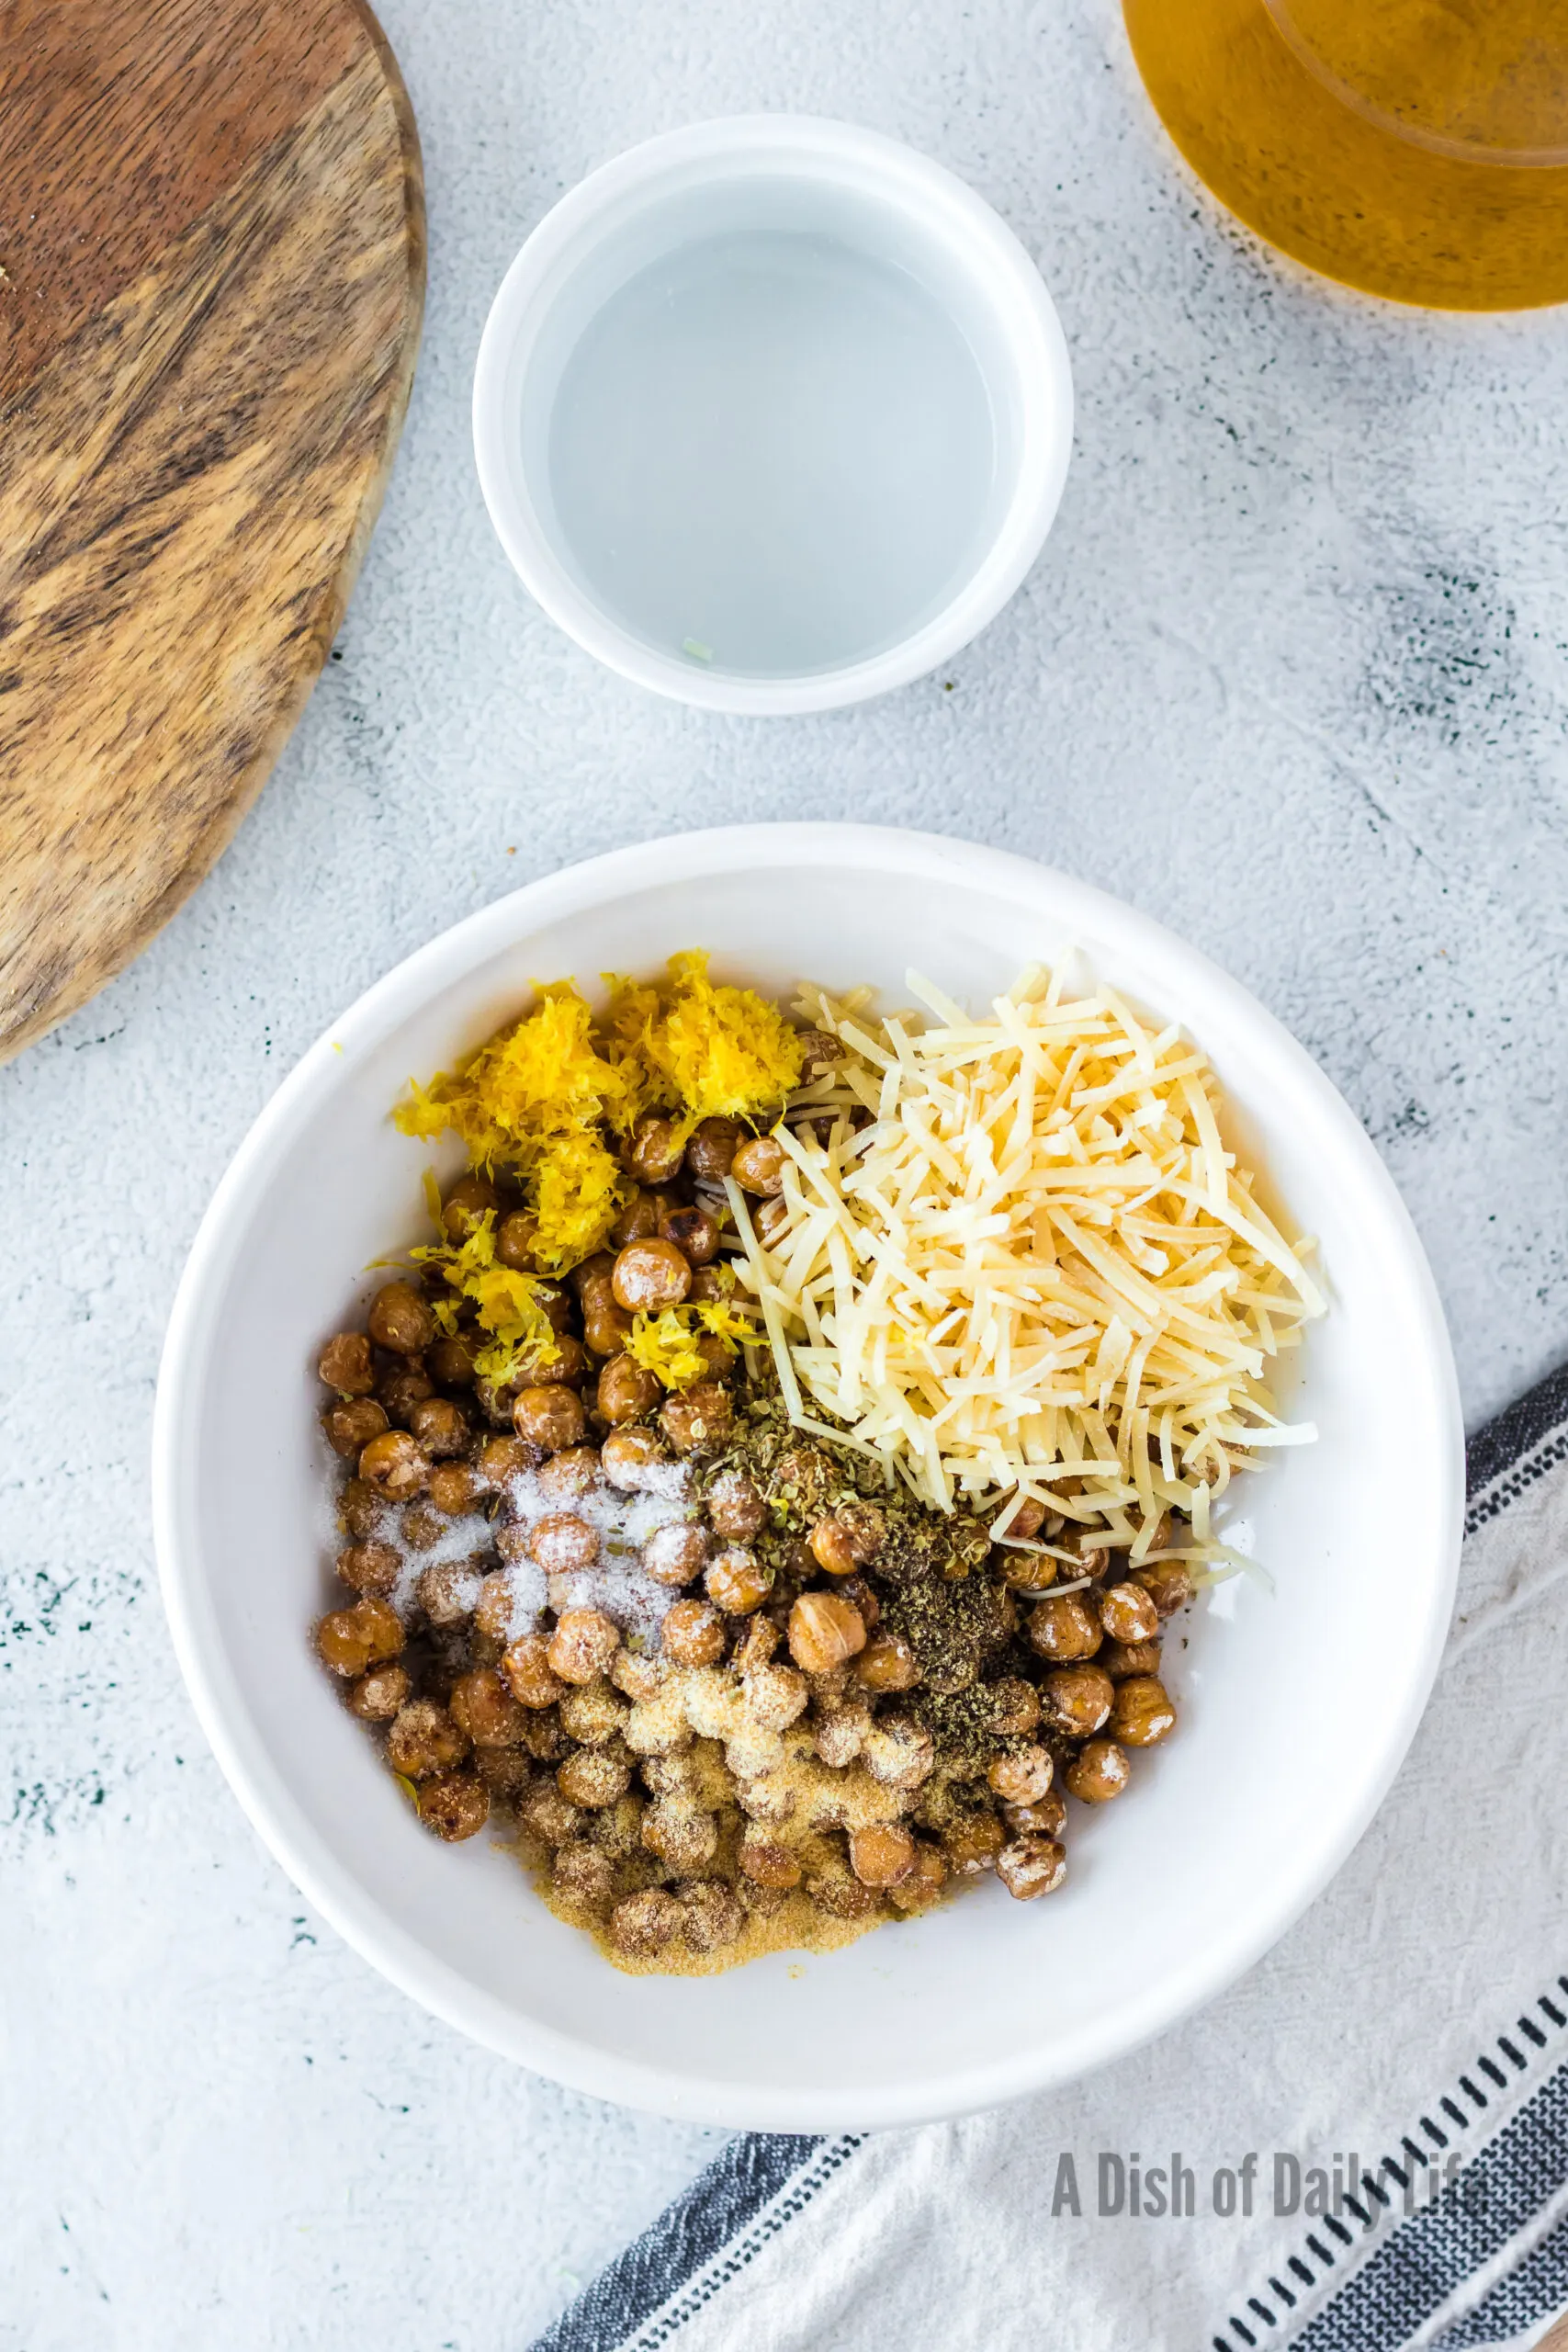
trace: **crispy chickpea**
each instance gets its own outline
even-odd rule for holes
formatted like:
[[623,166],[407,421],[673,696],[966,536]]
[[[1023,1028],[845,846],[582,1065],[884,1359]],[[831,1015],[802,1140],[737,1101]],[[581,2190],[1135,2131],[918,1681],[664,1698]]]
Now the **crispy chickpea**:
[[386,1754],[392,1770],[414,1781],[447,1771],[462,1763],[468,1752],[469,1742],[446,1711],[434,1700],[414,1700],[402,1707],[392,1723]]
[[603,1486],[598,1450],[590,1443],[558,1453],[543,1464],[536,1475],[540,1494],[553,1505],[563,1506],[581,1500]]
[[673,1120],[649,1113],[638,1119],[625,1147],[624,1156],[627,1168],[644,1187],[659,1187],[671,1183],[681,1171],[685,1159],[685,1148]]
[[534,1784],[535,1774],[532,1761],[522,1747],[499,1748],[492,1747],[475,1750],[471,1768],[477,1771],[490,1794],[492,1805],[515,1806]]
[[657,1234],[660,1205],[654,1190],[638,1190],[616,1216],[610,1228],[610,1241],[617,1252],[633,1242],[651,1238]]
[[545,1517],[531,1528],[529,1548],[532,1556],[547,1575],[563,1575],[585,1571],[599,1558],[600,1542],[598,1532],[586,1521],[574,1514],[562,1512]]
[[367,1318],[370,1336],[378,1344],[401,1355],[418,1354],[430,1345],[435,1334],[434,1319],[427,1301],[407,1282],[395,1282],[383,1287],[372,1301]]
[[511,1428],[516,1390],[510,1383],[498,1383],[488,1377],[478,1376],[474,1385],[475,1406],[494,1430],[507,1430]]
[[1005,1829],[996,1814],[985,1810],[975,1812],[953,1823],[943,1834],[943,1849],[950,1871],[958,1876],[972,1876],[992,1866],[1007,1842]]
[[345,1397],[367,1397],[376,1385],[369,1339],[364,1333],[344,1332],[330,1339],[318,1360],[318,1374],[321,1381]]
[[316,1647],[328,1670],[345,1679],[357,1679],[373,1667],[399,1657],[405,1645],[404,1627],[396,1611],[382,1599],[367,1595],[345,1609],[325,1614],[316,1628]]
[[683,1886],[678,1893],[681,1922],[686,1943],[694,1952],[705,1954],[728,1946],[738,1939],[745,1924],[744,1907],[732,1889],[716,1881],[705,1881]]
[[834,1513],[817,1520],[808,1536],[809,1548],[818,1566],[827,1573],[835,1577],[848,1576],[855,1571],[857,1561],[849,1532]]
[[659,1238],[674,1245],[694,1270],[710,1264],[717,1254],[721,1231],[716,1218],[701,1205],[679,1204],[665,1212],[660,1219]]
[[484,1488],[472,1465],[465,1462],[440,1461],[432,1468],[429,1480],[429,1501],[434,1510],[446,1517],[460,1517],[475,1510]]
[[935,1748],[931,1735],[910,1717],[888,1716],[875,1722],[864,1739],[862,1755],[869,1772],[884,1785],[910,1792],[923,1785],[935,1767]]
[[516,1435],[491,1437],[480,1446],[473,1465],[477,1477],[487,1490],[493,1491],[503,1487],[515,1477],[535,1466],[538,1461],[538,1450]]
[[389,1430],[369,1441],[359,1456],[359,1476],[391,1500],[405,1500],[423,1490],[430,1465],[422,1447],[409,1432]]
[[1039,1696],[1033,1686],[1021,1677],[1010,1675],[999,1679],[992,1688],[993,1724],[998,1733],[1006,1736],[1029,1734],[1038,1726],[1041,1712]]
[[733,1300],[734,1278],[728,1265],[711,1264],[694,1265],[688,1299],[690,1303],[715,1303]]
[[573,1839],[584,1826],[582,1811],[564,1797],[551,1779],[536,1781],[517,1807],[518,1824],[525,1833],[550,1849],[557,1849]]
[[622,1640],[618,1627],[602,1611],[592,1608],[569,1609],[561,1614],[547,1647],[548,1665],[563,1681],[573,1684],[590,1683],[607,1670]]
[[623,1354],[635,1329],[635,1317],[607,1296],[603,1299],[596,1297],[583,1311],[583,1341],[589,1355],[611,1360]]
[[1156,1639],[1132,1645],[1107,1642],[1096,1655],[1097,1663],[1115,1680],[1157,1674],[1161,1660],[1160,1645]]
[[468,1174],[458,1180],[446,1194],[442,1208],[441,1224],[447,1241],[461,1244],[487,1213],[493,1216],[500,1210],[500,1196],[493,1183],[476,1174]]
[[482,1577],[474,1612],[475,1627],[481,1634],[504,1645],[510,1641],[514,1603],[511,1583],[504,1572],[495,1571]]
[[682,1910],[673,1896],[661,1887],[649,1887],[619,1901],[610,1915],[609,1933],[612,1942],[629,1957],[650,1958],[680,1936],[682,1921]]
[[585,1746],[597,1746],[619,1734],[629,1716],[629,1708],[605,1679],[592,1684],[568,1689],[560,1702],[560,1720],[565,1733]]
[[554,1706],[528,1712],[523,1743],[529,1755],[541,1764],[557,1764],[569,1751],[570,1743],[561,1724],[558,1710]]
[[582,1402],[574,1390],[560,1385],[527,1386],[517,1396],[512,1412],[517,1435],[552,1453],[581,1444],[586,1426]]
[[587,1833],[600,1849],[615,1859],[627,1859],[639,1853],[641,1826],[646,1808],[644,1799],[633,1789],[618,1799],[591,1813]]
[[1030,1835],[1018,1838],[1003,1847],[995,1859],[997,1874],[1015,1900],[1030,1900],[1053,1892],[1062,1883],[1066,1874],[1066,1854],[1061,1843],[1047,1838]]
[[805,1677],[794,1668],[772,1662],[759,1665],[746,1674],[743,1686],[747,1710],[752,1720],[771,1731],[784,1731],[805,1713],[810,1698],[810,1689]]
[[852,1604],[830,1593],[816,1591],[800,1595],[790,1611],[787,1634],[789,1648],[796,1665],[808,1673],[822,1673],[848,1661],[866,1646],[864,1618]]
[[1124,1582],[1109,1587],[1099,1598],[1099,1615],[1105,1633],[1111,1640],[1126,1645],[1148,1641],[1156,1635],[1160,1620],[1153,1597],[1137,1583]]
[[915,1865],[916,1843],[910,1832],[897,1824],[873,1824],[852,1831],[849,1842],[850,1863],[855,1877],[862,1884],[875,1889],[890,1888],[908,1876]]
[[344,1532],[357,1541],[372,1540],[386,1522],[389,1513],[383,1494],[373,1485],[357,1476],[346,1482],[338,1498],[338,1520]]
[[799,1884],[802,1875],[801,1865],[787,1848],[750,1829],[741,1839],[738,1853],[739,1868],[748,1880],[761,1887],[786,1891]]
[[908,1914],[926,1909],[940,1896],[948,1874],[946,1862],[939,1849],[924,1841],[917,1841],[914,1860],[910,1872],[887,1892],[896,1908]]
[[784,1190],[785,1154],[783,1145],[773,1135],[751,1138],[740,1144],[732,1158],[729,1173],[746,1192],[767,1198],[777,1197]]
[[729,1468],[714,1480],[705,1498],[710,1519],[716,1532],[727,1541],[747,1543],[760,1532],[766,1521],[766,1507],[757,1486],[744,1472]]
[[688,1143],[686,1159],[689,1170],[698,1179],[716,1184],[729,1172],[736,1151],[742,1139],[742,1131],[737,1119],[713,1115],[700,1122]]
[[640,1835],[642,1844],[676,1870],[688,1873],[701,1870],[712,1861],[719,1845],[717,1823],[712,1812],[677,1798],[662,1800],[649,1806],[641,1819]]
[[321,1418],[323,1430],[331,1448],[344,1459],[355,1460],[370,1441],[387,1430],[389,1419],[383,1407],[371,1397],[364,1396],[342,1401],[328,1408]]
[[468,1772],[452,1772],[419,1784],[416,1800],[421,1821],[445,1841],[458,1842],[472,1837],[484,1827],[490,1813],[490,1796],[484,1783],[477,1775]]
[[632,1770],[629,1758],[615,1747],[597,1747],[580,1749],[565,1759],[557,1771],[557,1788],[569,1803],[592,1811],[615,1804],[629,1789]]
[[655,1431],[641,1426],[613,1428],[601,1447],[601,1464],[604,1476],[615,1487],[626,1492],[640,1490],[650,1485],[669,1460],[668,1453]]
[[459,1334],[444,1335],[434,1342],[428,1353],[427,1363],[435,1380],[446,1387],[472,1385],[476,1376],[474,1356],[468,1340]]
[[417,1500],[403,1508],[400,1515],[400,1532],[404,1542],[412,1551],[423,1552],[434,1548],[446,1532],[441,1514],[434,1510],[426,1500]]
[[850,1601],[861,1614],[869,1636],[880,1621],[882,1613],[881,1605],[864,1575],[858,1572],[839,1581],[837,1590],[840,1597]]
[[465,1563],[446,1562],[431,1566],[421,1572],[415,1587],[415,1595],[422,1611],[432,1625],[448,1627],[466,1623],[472,1613],[474,1577]]
[[709,1565],[705,1578],[705,1590],[716,1608],[732,1616],[748,1616],[761,1607],[773,1589],[773,1573],[749,1546],[732,1544],[721,1551]]
[[502,1659],[502,1668],[515,1697],[525,1709],[541,1710],[553,1706],[562,1696],[567,1684],[550,1666],[548,1638],[537,1634],[526,1634],[510,1645]]
[[1044,1677],[1042,1691],[1045,1711],[1055,1727],[1075,1737],[1086,1737],[1100,1730],[1110,1715],[1116,1688],[1103,1670],[1095,1665],[1080,1664],[1056,1668]]
[[1027,1541],[1037,1537],[1046,1517],[1045,1506],[1037,1498],[1027,1495],[1013,1502],[1018,1491],[1014,1488],[1011,1495],[1003,1498],[993,1526],[999,1526],[1001,1533],[1006,1537]]
[[1184,1562],[1170,1560],[1148,1563],[1132,1572],[1132,1580],[1145,1589],[1153,1600],[1159,1617],[1163,1620],[1175,1613],[1191,1599],[1193,1587],[1190,1569]]
[[519,1210],[512,1212],[502,1219],[495,1238],[495,1252],[502,1264],[515,1272],[532,1272],[535,1264],[534,1253],[538,1231],[536,1220],[527,1212]]
[[1004,1821],[1011,1837],[1035,1835],[1055,1838],[1060,1831],[1066,1819],[1066,1808],[1062,1797],[1053,1787],[1044,1795],[1027,1804],[1004,1804],[1001,1809]]
[[702,1571],[709,1552],[707,1532],[693,1521],[676,1521],[657,1529],[644,1546],[641,1562],[646,1572],[660,1583],[678,1589],[693,1581]]
[[791,1213],[787,1203],[781,1195],[761,1200],[752,1213],[754,1227],[759,1238],[764,1245],[770,1245],[773,1239],[788,1224]]
[[1028,1804],[1039,1801],[1050,1789],[1054,1774],[1054,1761],[1048,1750],[1037,1743],[1031,1743],[994,1758],[987,1770],[987,1782],[994,1793],[1010,1804]]
[[840,1704],[819,1697],[814,1712],[813,1745],[820,1761],[833,1770],[844,1770],[860,1755],[873,1719],[864,1699]]
[[1143,1747],[1156,1744],[1168,1736],[1176,1722],[1176,1712],[1161,1681],[1154,1675],[1138,1675],[1119,1683],[1107,1727],[1114,1737],[1127,1747]]
[[613,1354],[600,1372],[596,1391],[597,1410],[613,1426],[638,1420],[657,1404],[662,1392],[658,1377],[626,1353]]
[[613,1272],[615,1259],[614,1250],[601,1250],[581,1262],[567,1279],[581,1302],[586,1290],[595,1283],[607,1283]]
[[351,1685],[347,1693],[350,1709],[364,1721],[390,1722],[404,1705],[412,1693],[412,1678],[401,1665],[385,1664],[373,1668]]
[[728,1390],[712,1382],[699,1382],[683,1391],[670,1396],[660,1416],[661,1430],[678,1453],[684,1454],[721,1442],[729,1431],[733,1415],[732,1400]]
[[398,1582],[401,1564],[399,1553],[386,1543],[368,1541],[350,1545],[338,1554],[335,1565],[341,1579],[361,1595],[385,1599]]
[[1038,1603],[1030,1618],[1029,1639],[1032,1645],[1043,1658],[1065,1662],[1091,1657],[1100,1646],[1103,1637],[1100,1626],[1080,1592],[1046,1598]]
[[627,1312],[656,1312],[683,1303],[690,1287],[691,1265],[673,1242],[653,1238],[631,1240],[617,1255],[611,1285],[615,1304]]
[[663,1655],[677,1664],[689,1667],[705,1667],[716,1664],[723,1656],[725,1645],[723,1621],[718,1611],[707,1603],[693,1599],[675,1601],[666,1614],[661,1627],[660,1645]]
[[1068,1792],[1084,1803],[1100,1804],[1111,1801],[1124,1792],[1130,1777],[1130,1765],[1125,1752],[1114,1740],[1101,1737],[1090,1740],[1066,1767],[1064,1777]]
[[516,1746],[521,1742],[525,1713],[502,1675],[492,1667],[477,1667],[459,1677],[454,1685],[447,1703],[453,1719],[476,1747]]
[[391,1368],[378,1380],[376,1395],[392,1422],[400,1426],[405,1425],[415,1406],[434,1395],[434,1385],[418,1360],[398,1358]]
[[905,1636],[888,1629],[871,1634],[863,1652],[855,1658],[853,1671],[857,1681],[866,1690],[878,1692],[901,1690],[914,1687],[920,1679],[920,1668],[912,1646]]
[[604,1917],[610,1908],[614,1891],[614,1865],[609,1856],[589,1842],[574,1840],[557,1849],[552,1867],[551,1892],[556,1903],[578,1917],[592,1919]]
[[1003,1583],[1010,1589],[1024,1593],[1043,1593],[1057,1580],[1058,1564],[1049,1554],[1003,1548],[1000,1555],[999,1572]]
[[433,1397],[416,1404],[409,1416],[409,1429],[431,1460],[449,1458],[462,1453],[470,1443],[471,1432],[467,1416],[457,1405],[442,1397]]

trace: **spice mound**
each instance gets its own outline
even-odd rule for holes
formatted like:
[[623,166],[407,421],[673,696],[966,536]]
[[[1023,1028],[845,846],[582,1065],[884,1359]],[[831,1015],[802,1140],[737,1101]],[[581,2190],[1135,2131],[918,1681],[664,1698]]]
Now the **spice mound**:
[[[845,1316],[866,1286],[808,1189],[851,1180],[874,1111],[856,1096],[860,1029],[840,1004],[807,1031],[750,990],[716,985],[698,954],[674,957],[661,984],[615,982],[601,1017],[564,982],[452,1072],[414,1089],[397,1116],[411,1134],[457,1133],[468,1170],[426,1197],[434,1233],[320,1353],[325,1439],[344,1465],[336,1569],[348,1596],[316,1625],[316,1649],[429,1831],[458,1842],[493,1824],[532,1870],[547,1904],[626,1970],[712,1973],[778,1948],[824,1949],[924,1909],[987,1874],[1026,1901],[1064,1883],[1067,1801],[1112,1802],[1176,1721],[1161,1670],[1161,1639],[1219,1547],[1190,1523],[1233,1426],[1206,1409],[1182,1420],[1190,1455],[1156,1487],[1116,1453],[1111,1377],[1097,1408],[1003,1444],[998,1416],[949,1415],[945,1454],[917,1427],[900,1456],[886,1420],[829,1388],[828,1315]],[[1223,1229],[1212,1190],[1185,1214]],[[779,1323],[785,1304],[806,1336],[795,1356]],[[1072,1300],[1077,1329],[1095,1305],[1086,1286]],[[1155,1221],[1182,1219],[1174,1185]],[[942,1405],[922,1372],[921,1413]]]

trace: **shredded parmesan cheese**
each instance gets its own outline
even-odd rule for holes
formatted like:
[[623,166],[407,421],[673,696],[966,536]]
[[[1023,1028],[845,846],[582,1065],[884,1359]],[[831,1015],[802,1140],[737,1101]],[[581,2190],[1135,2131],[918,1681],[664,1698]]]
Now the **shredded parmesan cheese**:
[[805,1023],[837,1038],[842,1055],[793,1097],[779,1137],[786,1152],[782,1212],[761,1242],[735,1184],[728,1186],[744,1249],[739,1278],[759,1305],[792,1419],[808,1428],[810,1408],[824,1409],[930,1506],[1016,1489],[1056,1517],[1147,1558],[1171,1508],[1190,1516],[1200,1557],[1232,1561],[1210,1531],[1210,1500],[1262,1449],[1310,1441],[1314,1430],[1280,1424],[1266,1370],[1324,1304],[1303,1261],[1312,1245],[1287,1243],[1254,1196],[1254,1180],[1223,1144],[1218,1086],[1201,1054],[1174,1026],[1156,1030],[1105,989],[1068,999],[1062,979],[1036,967],[976,1020],[913,973],[908,986],[931,1012],[874,1021],[863,991],[842,1002],[811,989],[795,1009]]

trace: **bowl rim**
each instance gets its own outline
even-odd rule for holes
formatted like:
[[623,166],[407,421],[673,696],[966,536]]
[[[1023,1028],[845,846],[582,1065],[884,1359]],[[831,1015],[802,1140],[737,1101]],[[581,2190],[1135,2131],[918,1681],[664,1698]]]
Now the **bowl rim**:
[[[510,562],[538,605],[581,648],[626,680],[688,706],[736,715],[784,716],[845,707],[909,683],[948,660],[994,619],[1037,560],[1059,506],[1072,448],[1073,391],[1068,347],[1055,305],[1037,266],[1015,232],[977,192],[946,166],[885,134],[832,119],[780,112],[718,118],[660,134],[597,166],[554,205],[525,240],[493,298],[479,343],[472,391],[472,424],[477,471],[490,518]],[[855,170],[874,180],[882,198],[906,212],[914,202],[943,214],[991,308],[1027,395],[1017,482],[985,552],[950,602],[918,629],[878,654],[822,672],[765,679],[716,673],[649,646],[577,583],[562,563],[516,476],[510,454],[507,389],[514,350],[553,295],[555,274],[596,221],[682,168],[757,166],[772,156],[781,169]]]
[[[559,869],[493,901],[419,947],[366,990],[307,1050],[258,1114],[221,1177],[197,1232],[171,1307],[152,1413],[152,1515],[162,1595],[179,1666],[202,1729],[243,1813],[284,1871],[344,1941],[411,1998],[479,2043],[582,2092],[637,2108],[730,2128],[811,2132],[907,2126],[972,2112],[1081,2077],[1170,2028],[1242,1976],[1313,1903],[1363,1836],[1405,1756],[1436,1676],[1451,1611],[1464,1510],[1464,1442],[1457,1376],[1436,1283],[1406,1207],[1363,1127],[1306,1049],[1239,982],[1152,917],[1059,869],[953,836],[854,824],[799,822],[730,827],[660,837]],[[194,1403],[226,1275],[238,1258],[245,1220],[271,1170],[351,1065],[355,1048],[377,1041],[430,996],[540,927],[658,885],[828,859],[884,878],[959,880],[1018,900],[1027,894],[1057,921],[1063,897],[1111,953],[1156,954],[1193,1001],[1222,1005],[1275,1056],[1337,1131],[1363,1178],[1365,1206],[1381,1220],[1428,1385],[1421,1402],[1434,1453],[1428,1574],[1411,1582],[1427,1595],[1425,1618],[1406,1655],[1398,1707],[1358,1750],[1359,1772],[1288,1888],[1256,1916],[1216,1923],[1214,1938],[1150,1987],[1145,1998],[1043,2050],[1004,2052],[992,2060],[846,2096],[768,2084],[750,2086],[624,2057],[540,2023],[477,1987],[385,1916],[344,1868],[288,1792],[251,1723],[215,1623],[194,1524],[197,1471]],[[1202,1011],[1189,1018],[1183,995],[1182,1024],[1202,1035]]]

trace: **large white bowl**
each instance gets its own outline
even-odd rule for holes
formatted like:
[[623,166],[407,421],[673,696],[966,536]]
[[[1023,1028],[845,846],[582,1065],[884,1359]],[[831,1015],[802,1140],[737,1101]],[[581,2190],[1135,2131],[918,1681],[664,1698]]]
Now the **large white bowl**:
[[[1405,1751],[1427,1693],[1450,1607],[1461,1513],[1462,1438],[1450,1352],[1428,1268],[1396,1191],[1348,1106],[1305,1053],[1236,983],[1151,920],[1056,871],[944,837],[802,824],[694,833],[618,852],[542,880],[471,918],[405,962],[351,1008],[279,1088],[223,1178],[194,1246],[171,1318],[154,1419],[154,1511],[164,1597],[181,1664],[209,1739],[250,1819],[302,1892],[359,1951],[420,2003],[496,2049],[592,2094],[727,2125],[799,2130],[902,2124],[968,2110],[1075,2076],[1126,2051],[1209,1998],[1254,1962],[1320,1890],[1364,1830]],[[1309,1332],[1296,1403],[1322,1436],[1246,1485],[1249,1543],[1274,1579],[1218,1587],[1169,1645],[1183,1721],[1115,1807],[1071,1821],[1068,1884],[1047,1901],[1020,1905],[993,1883],[829,1957],[776,1956],[714,1979],[625,1978],[542,1906],[517,1864],[483,1837],[455,1849],[428,1838],[312,1659],[307,1629],[333,1589],[313,1354],[373,1283],[368,1262],[419,1232],[424,1147],[399,1136],[386,1115],[408,1076],[448,1062],[522,1006],[535,979],[650,969],[688,944],[710,946],[721,969],[781,992],[800,977],[901,989],[911,962],[952,992],[984,1001],[1027,963],[1077,948],[1122,991],[1185,1025],[1213,1058],[1245,1148],[1259,1154],[1299,1228],[1320,1236],[1333,1311]]]

